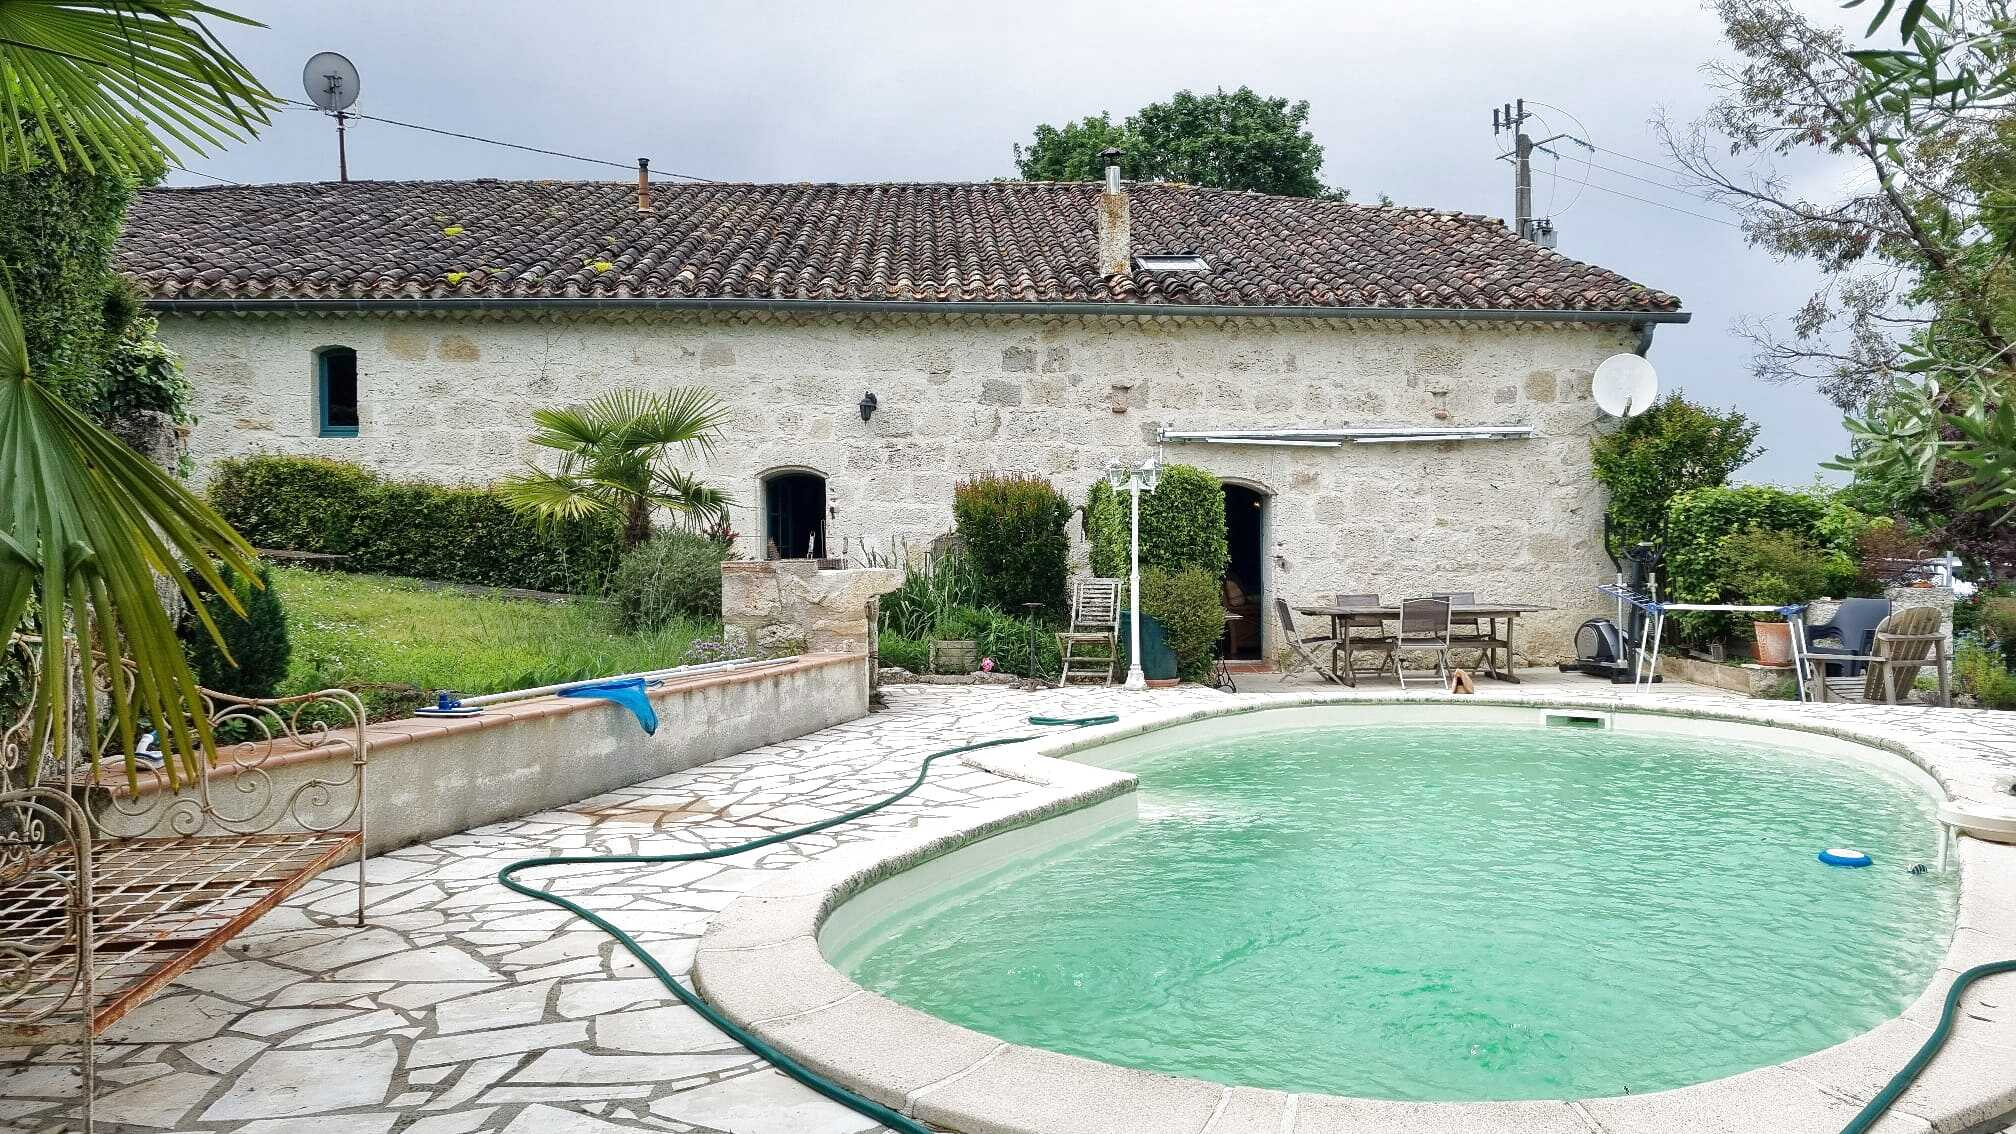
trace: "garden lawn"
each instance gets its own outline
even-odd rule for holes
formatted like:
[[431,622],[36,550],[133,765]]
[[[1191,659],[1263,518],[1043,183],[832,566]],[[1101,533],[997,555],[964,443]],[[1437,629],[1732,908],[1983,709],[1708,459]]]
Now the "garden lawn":
[[695,641],[720,638],[719,624],[676,622],[654,633],[615,633],[601,602],[585,598],[550,601],[477,595],[405,579],[274,566],[271,578],[285,608],[293,647],[283,694],[333,687],[351,688],[363,695],[374,721],[403,716],[441,690],[476,695],[673,666],[684,662]]

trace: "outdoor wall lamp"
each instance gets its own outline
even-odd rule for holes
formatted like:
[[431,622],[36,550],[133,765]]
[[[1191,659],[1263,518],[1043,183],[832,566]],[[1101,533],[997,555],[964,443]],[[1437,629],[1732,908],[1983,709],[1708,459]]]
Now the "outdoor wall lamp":
[[858,405],[861,421],[868,422],[879,406],[877,396],[872,392],[865,392]]
[[1139,519],[1141,491],[1153,491],[1159,482],[1159,462],[1152,458],[1132,466],[1118,461],[1109,461],[1106,467],[1106,480],[1115,491],[1127,490],[1131,496],[1130,533],[1130,647],[1129,668],[1123,687],[1132,690],[1146,690],[1147,684],[1141,662],[1140,624]]

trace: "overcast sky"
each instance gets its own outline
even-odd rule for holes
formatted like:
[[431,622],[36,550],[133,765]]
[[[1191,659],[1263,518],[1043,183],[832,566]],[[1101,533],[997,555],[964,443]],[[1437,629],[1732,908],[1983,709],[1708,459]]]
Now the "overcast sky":
[[[1036,125],[1108,110],[1118,117],[1178,90],[1240,86],[1311,102],[1311,129],[1326,151],[1324,178],[1361,198],[1509,216],[1512,174],[1490,129],[1490,108],[1518,96],[1543,115],[1534,137],[1569,130],[1609,150],[1592,170],[1573,157],[1536,164],[1535,212],[1556,217],[1561,251],[1679,295],[1694,322],[1660,329],[1652,356],[1666,386],[1718,405],[1737,405],[1762,422],[1766,451],[1744,478],[1799,485],[1844,444],[1838,413],[1810,388],[1760,386],[1747,376],[1748,345],[1731,332],[1740,315],[1784,318],[1811,292],[1814,273],[1750,249],[1719,207],[1621,175],[1664,176],[1617,154],[1663,161],[1648,122],[1659,111],[1690,120],[1708,103],[1699,65],[1724,52],[1713,16],[1685,0],[1438,0],[1353,0],[1244,6],[1195,0],[1151,4],[1034,0],[990,6],[860,0],[834,4],[450,2],[236,3],[225,4],[270,26],[224,29],[224,38],[276,93],[299,99],[303,62],[317,50],[340,50],[359,66],[364,113],[616,161],[649,155],[655,169],[718,179],[765,181],[981,180],[1013,173],[1011,147]],[[349,133],[353,178],[623,177],[612,169],[360,121]],[[246,182],[334,178],[334,125],[311,111],[290,111],[256,141],[189,164],[200,172]],[[1617,192],[1724,219],[1724,224],[1616,196]],[[1816,2],[1816,18],[1841,20],[1833,2]]]

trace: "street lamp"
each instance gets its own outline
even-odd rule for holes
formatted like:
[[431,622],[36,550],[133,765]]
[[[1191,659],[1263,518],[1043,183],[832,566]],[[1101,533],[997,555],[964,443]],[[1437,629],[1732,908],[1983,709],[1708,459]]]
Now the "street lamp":
[[1139,542],[1140,495],[1143,490],[1153,492],[1159,481],[1159,463],[1152,458],[1133,465],[1111,460],[1106,467],[1107,482],[1115,491],[1126,490],[1131,494],[1130,538],[1130,664],[1123,688],[1134,690],[1146,690],[1147,684],[1141,662],[1141,630]]

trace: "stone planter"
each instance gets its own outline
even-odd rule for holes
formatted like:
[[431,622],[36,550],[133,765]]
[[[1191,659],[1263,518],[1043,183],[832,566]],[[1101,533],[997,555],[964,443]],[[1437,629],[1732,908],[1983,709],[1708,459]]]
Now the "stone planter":
[[977,642],[972,640],[936,640],[929,644],[930,670],[935,674],[969,674],[977,670],[979,666]]
[[1756,645],[1755,659],[1761,666],[1789,666],[1792,661],[1792,645],[1790,624],[1782,622],[1752,622]]

